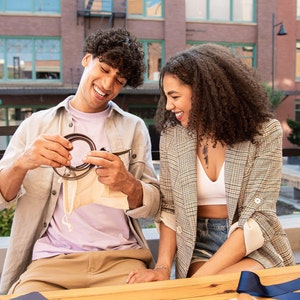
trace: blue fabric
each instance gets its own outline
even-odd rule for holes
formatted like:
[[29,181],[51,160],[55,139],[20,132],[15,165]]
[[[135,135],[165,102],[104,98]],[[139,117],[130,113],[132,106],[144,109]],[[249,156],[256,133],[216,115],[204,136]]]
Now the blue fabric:
[[291,300],[300,299],[300,293],[294,292],[300,289],[300,278],[294,280],[279,284],[265,286],[261,284],[260,279],[258,275],[252,272],[248,271],[242,271],[241,274],[237,290],[238,293],[247,293],[253,296],[268,297],[277,299],[282,300]]
[[195,247],[193,254],[193,261],[203,260],[206,261],[219,249],[226,240],[228,236],[228,230],[229,228],[227,219],[208,219],[197,217],[197,233]]

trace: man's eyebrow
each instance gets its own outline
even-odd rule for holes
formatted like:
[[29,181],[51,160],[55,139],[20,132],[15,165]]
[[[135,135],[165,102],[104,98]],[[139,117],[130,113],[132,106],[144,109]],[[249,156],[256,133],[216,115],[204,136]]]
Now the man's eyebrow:
[[117,74],[115,75],[119,76],[119,77],[124,79],[127,80],[125,76],[125,74],[124,74],[119,71],[115,73]]
[[121,77],[124,75],[119,71],[115,73],[117,74],[117,75]]
[[124,74],[119,71],[119,68],[116,67],[110,64],[110,63],[103,60],[104,61],[100,61],[98,62],[103,63],[105,64],[111,68],[114,69],[118,69],[118,72],[117,70],[116,75],[126,80],[127,80]]

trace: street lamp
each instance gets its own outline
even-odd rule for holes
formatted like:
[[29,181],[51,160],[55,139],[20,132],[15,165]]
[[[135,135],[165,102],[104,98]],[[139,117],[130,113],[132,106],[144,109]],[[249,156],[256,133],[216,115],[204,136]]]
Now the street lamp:
[[272,93],[274,89],[275,73],[275,28],[280,25],[279,31],[278,31],[277,35],[281,36],[283,35],[287,35],[287,33],[285,30],[283,22],[277,23],[276,25],[275,15],[273,12],[272,19]]

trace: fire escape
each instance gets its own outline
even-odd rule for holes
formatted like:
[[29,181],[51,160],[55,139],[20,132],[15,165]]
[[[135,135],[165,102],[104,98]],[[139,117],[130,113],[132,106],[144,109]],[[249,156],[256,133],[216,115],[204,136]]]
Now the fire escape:
[[96,18],[100,19],[100,27],[105,27],[108,29],[114,27],[116,18],[124,20],[124,27],[126,22],[126,0],[77,0],[77,18],[82,15],[89,23],[89,29],[90,25],[91,18]]

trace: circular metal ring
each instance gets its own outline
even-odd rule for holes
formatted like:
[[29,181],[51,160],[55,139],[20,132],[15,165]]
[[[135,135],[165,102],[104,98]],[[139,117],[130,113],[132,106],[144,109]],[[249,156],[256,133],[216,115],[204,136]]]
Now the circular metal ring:
[[[93,164],[85,163],[75,167],[73,166],[66,166],[65,168],[69,170],[69,172],[64,174],[60,174],[57,169],[58,168],[53,168],[56,174],[57,174],[61,177],[67,180],[77,180],[85,176],[94,166]],[[79,140],[86,142],[89,146],[91,151],[96,150],[96,147],[93,141],[87,136],[83,134],[76,133],[72,133],[65,136],[63,136],[71,142],[73,142]],[[77,171],[84,171],[84,172],[78,175],[74,172]]]

